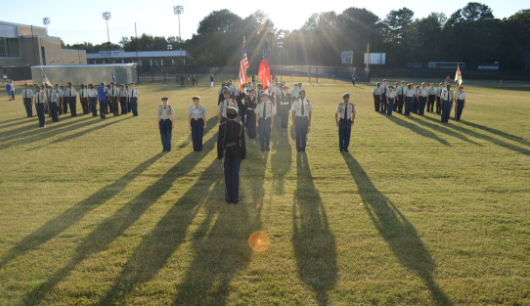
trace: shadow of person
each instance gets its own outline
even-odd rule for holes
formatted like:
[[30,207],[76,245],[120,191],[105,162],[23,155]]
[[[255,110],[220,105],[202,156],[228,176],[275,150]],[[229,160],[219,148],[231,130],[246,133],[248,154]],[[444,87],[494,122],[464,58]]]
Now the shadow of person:
[[474,128],[480,129],[487,132],[497,135],[498,135],[508,140],[514,141],[526,146],[530,146],[530,141],[526,139],[513,135],[506,133],[494,128],[492,128],[475,123],[463,120],[460,120],[460,123]]
[[[213,128],[217,126],[218,119],[216,115],[215,117],[212,117],[206,121],[206,129],[204,129],[203,134],[204,135],[205,135]],[[192,143],[191,130],[188,129],[189,133],[188,137],[180,144],[177,147],[181,149]]]
[[337,281],[338,268],[337,267],[337,255],[335,239],[334,235],[330,231],[325,209],[319,193],[314,184],[309,166],[307,157],[305,153],[299,153],[297,156],[297,188],[294,193],[293,214],[292,212],[293,226],[293,232],[292,242],[297,263],[299,277],[303,283],[307,284],[316,295],[316,300],[319,306],[328,304],[328,296],[327,292],[333,288]]
[[389,116],[385,114],[380,114],[382,115],[395,123],[400,126],[407,128],[412,131],[420,135],[437,141],[444,145],[448,146],[452,146],[444,139],[439,137],[434,133],[430,131],[412,123],[395,116]]
[[289,171],[291,167],[292,161],[292,148],[289,142],[289,130],[281,127],[278,129],[274,129],[273,134],[271,138],[273,153],[271,157],[271,170],[274,176],[273,185],[274,191],[275,189],[275,194],[280,195],[284,193],[284,177]]
[[164,194],[169,190],[177,178],[191,171],[213,148],[213,146],[217,139],[217,134],[205,144],[204,149],[199,155],[194,152],[187,155],[170,169],[156,182],[152,185],[148,187],[137,196],[104,220],[89,234],[80,242],[75,250],[75,253],[68,263],[54,274],[49,277],[47,281],[38,286],[24,297],[25,304],[30,305],[37,304],[54,289],[56,285],[67,277],[76,267],[79,264],[89,257],[106,250],[111,243],[120,236],[143,215],[146,210],[151,206]]
[[396,257],[403,266],[417,274],[424,282],[430,292],[433,299],[438,305],[452,305],[449,299],[436,283],[432,277],[432,273],[435,268],[435,263],[423,244],[414,227],[388,198],[378,190],[355,158],[349,154],[343,154],[344,159],[357,186],[366,211],[377,229],[385,240]]
[[462,140],[478,146],[482,146],[482,145],[473,141],[464,135],[455,131],[453,131],[443,126],[441,122],[438,122],[438,124],[427,122],[429,121],[423,120],[431,117],[423,116],[414,116],[414,121],[425,126],[434,130],[437,130],[445,134]]

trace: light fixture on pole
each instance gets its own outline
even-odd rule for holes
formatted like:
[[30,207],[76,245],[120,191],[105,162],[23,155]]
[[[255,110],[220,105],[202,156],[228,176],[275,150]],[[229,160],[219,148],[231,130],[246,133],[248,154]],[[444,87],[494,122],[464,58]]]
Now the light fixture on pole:
[[102,15],[103,19],[106,21],[107,31],[108,42],[109,54],[109,63],[111,63],[111,51],[110,36],[108,22],[111,18],[111,12],[103,12]]
[[167,45],[167,50],[172,50],[172,45]]
[[48,26],[50,23],[50,17],[44,17],[43,19],[43,23],[46,27],[46,33],[48,36]]
[[[184,11],[184,7],[181,5],[180,5],[172,7],[174,8],[174,14],[178,16],[179,28],[179,44],[181,47],[182,37],[181,39],[180,22],[180,16]],[[182,50],[182,48],[179,49]]]

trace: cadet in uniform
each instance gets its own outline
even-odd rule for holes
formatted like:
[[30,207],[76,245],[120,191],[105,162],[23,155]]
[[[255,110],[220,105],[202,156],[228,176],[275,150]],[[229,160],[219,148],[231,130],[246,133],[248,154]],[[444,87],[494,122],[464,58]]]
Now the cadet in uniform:
[[127,93],[127,98],[126,107],[127,113],[126,111],[127,115],[130,111],[131,113],[131,108],[129,93],[129,85],[127,85],[126,84],[125,89]]
[[45,114],[48,114],[50,117],[51,119],[51,114],[49,110],[50,105],[49,101],[50,102],[51,93],[53,90],[51,86],[51,84],[43,83],[42,89],[45,93],[47,102],[47,105],[45,110]]
[[89,89],[87,90],[87,94],[90,104],[90,108],[93,115],[93,117],[97,117],[97,99],[98,93],[96,89],[94,89],[93,84],[89,84]]
[[405,111],[404,115],[408,116],[411,112],[414,98],[416,92],[414,88],[413,89],[413,84],[409,83],[407,86],[407,90],[405,92]]
[[427,111],[432,113],[433,111],[434,113],[434,105],[436,97],[436,90],[434,87],[434,83],[432,83],[431,82],[430,87],[428,90],[428,100]]
[[32,99],[33,91],[30,89],[29,89],[27,84],[24,84],[24,90],[23,88],[21,94],[23,98],[23,103],[25,107],[27,115],[27,117],[33,117],[32,112]]
[[428,95],[429,94],[427,89],[426,87],[426,83],[424,82],[423,81],[422,86],[419,90],[419,94],[420,102],[418,111],[419,115],[424,115],[425,109],[427,103]]
[[436,89],[436,112],[437,114],[441,114],[441,93],[443,89],[443,84],[441,83],[439,83],[439,88]]
[[259,136],[261,148],[261,152],[270,152],[270,140],[271,130],[274,124],[274,119],[276,112],[276,108],[273,103],[269,99],[269,93],[264,93],[262,97],[262,101],[257,107],[255,111],[256,115],[256,119],[257,123],[256,126],[259,130]]
[[68,88],[65,94],[67,97],[70,108],[70,112],[72,117],[76,117],[77,116],[76,111],[76,99],[77,93],[71,82],[68,82]]
[[[419,99],[420,93],[420,87],[419,85],[415,87],[416,92],[415,93],[412,108],[412,112],[418,114],[418,111],[420,103]],[[414,89],[414,85],[413,83],[413,87]]]
[[193,149],[196,152],[202,151],[203,139],[203,134],[205,129],[207,128],[206,123],[206,117],[207,113],[206,108],[202,105],[200,105],[200,97],[195,95],[192,99],[194,105],[190,106],[187,113],[188,117],[188,126],[191,131],[192,135]]
[[388,91],[386,96],[387,100],[386,102],[387,104],[387,115],[392,115],[392,112],[394,108],[394,105],[396,101],[395,96],[396,98],[397,94],[394,90],[394,88],[391,84],[388,88]]
[[394,91],[396,95],[394,99],[393,110],[393,112],[397,112],[398,108],[398,94],[399,82],[395,82]]
[[99,87],[97,92],[97,96],[99,101],[100,107],[100,115],[102,119],[106,118],[107,109],[107,105],[108,97],[107,99],[108,92],[104,82],[102,82]]
[[296,147],[298,152],[305,152],[307,135],[311,122],[311,117],[313,108],[309,99],[305,99],[305,90],[301,89],[299,92],[299,98],[293,102],[291,110],[293,118],[293,125],[295,126],[296,134]]
[[466,95],[465,91],[464,93],[463,90],[463,86],[459,86],[458,91],[455,96],[456,101],[456,105],[455,116],[456,121],[460,121],[461,116],[465,105]]
[[244,131],[244,126],[236,121],[238,110],[233,108],[229,108],[226,111],[228,120],[220,125],[218,134],[217,149],[218,160],[222,163],[224,158],[225,192],[225,201],[228,203],[237,203],[240,201],[239,194],[239,176],[240,164],[246,157],[246,151]]
[[295,82],[294,87],[291,91],[292,101],[295,101],[293,100],[298,99],[299,95],[299,86],[297,82],[296,84]]
[[373,90],[373,94],[375,111],[378,112],[379,112],[380,104],[380,87],[381,83],[377,81],[376,86]]
[[62,104],[62,114],[64,114],[68,113],[68,97],[67,99],[65,88],[63,84],[62,86],[61,84],[60,89],[63,93],[61,96]]
[[55,91],[58,95],[58,114],[61,115],[63,114],[63,101],[64,91],[60,89],[59,84],[55,84]]
[[157,121],[161,136],[161,140],[163,148],[163,152],[171,152],[172,129],[174,128],[174,114],[175,114],[174,110],[168,103],[168,98],[163,96],[161,100],[163,105],[160,105],[157,111],[158,120]]
[[117,88],[116,87],[114,82],[111,82],[111,85],[110,92],[109,92],[112,105],[112,109],[114,117],[119,115],[118,98],[119,93]]
[[388,90],[387,80],[385,79],[384,79],[379,91],[380,93],[380,105],[381,103],[380,111],[383,113],[387,112],[386,111],[387,102],[386,98],[386,94]]
[[84,114],[88,114],[89,112],[88,100],[87,91],[84,86],[84,84],[82,84],[81,83],[79,92],[80,102],[82,106],[83,115]]
[[[50,116],[51,116],[53,122],[58,122],[59,120],[58,115],[58,111],[59,95],[56,91],[52,90],[50,94],[49,107]],[[50,89],[52,88],[50,85]]]
[[125,87],[122,83],[120,86],[120,88],[118,94],[118,98],[120,105],[121,111],[121,115],[123,115],[127,114],[127,90],[126,92]]
[[259,102],[258,101],[254,88],[250,88],[249,95],[245,97],[245,104],[247,120],[248,135],[249,139],[255,139],[256,137],[256,121],[255,110]]
[[245,125],[245,112],[246,114],[245,105],[245,100],[246,94],[243,90],[243,87],[242,90],[236,98],[236,102],[238,106],[239,116],[243,125]]
[[37,114],[39,121],[39,126],[42,128],[46,127],[45,110],[47,102],[46,97],[45,91],[41,91],[41,87],[37,84],[35,86],[36,91],[33,96],[32,98],[35,105],[36,106]]
[[288,124],[291,107],[292,99],[291,94],[287,93],[289,88],[287,86],[283,86],[283,91],[279,96],[278,101],[278,108],[280,116],[281,116],[282,128],[288,128]]
[[454,93],[451,89],[451,85],[447,84],[446,88],[441,92],[442,109],[441,122],[444,123],[448,123],[452,107],[454,97]]
[[131,88],[128,93],[129,97],[130,105],[133,116],[138,116],[138,105],[140,92],[139,91],[136,87],[135,89],[135,84],[133,81],[131,84]]
[[218,113],[218,121],[219,125],[222,123],[227,121],[227,114],[226,112],[229,107],[235,108],[238,112],[238,107],[237,102],[233,100],[230,97],[232,92],[228,89],[223,90],[224,100],[219,103],[217,111]]
[[335,113],[336,126],[338,127],[339,143],[339,149],[341,153],[344,151],[349,152],[348,148],[349,146],[351,132],[351,128],[354,124],[355,116],[357,112],[353,103],[349,103],[350,94],[346,93],[342,96],[343,98],[343,102],[339,103]]
[[406,89],[405,81],[402,81],[400,87],[396,89],[398,96],[398,108],[397,110],[399,114],[403,113],[404,100],[405,96],[405,92],[407,88]]

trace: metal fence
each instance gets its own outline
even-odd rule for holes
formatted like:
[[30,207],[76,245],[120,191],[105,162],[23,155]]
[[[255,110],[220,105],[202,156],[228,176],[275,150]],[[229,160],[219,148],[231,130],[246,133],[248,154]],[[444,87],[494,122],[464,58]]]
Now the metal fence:
[[[444,79],[448,74],[452,79],[455,74],[455,69],[432,69],[396,68],[388,67],[372,66],[370,69],[370,74],[372,78],[380,79],[389,77],[402,78],[415,78]],[[464,79],[475,80],[530,80],[530,70],[479,70],[461,69]]]

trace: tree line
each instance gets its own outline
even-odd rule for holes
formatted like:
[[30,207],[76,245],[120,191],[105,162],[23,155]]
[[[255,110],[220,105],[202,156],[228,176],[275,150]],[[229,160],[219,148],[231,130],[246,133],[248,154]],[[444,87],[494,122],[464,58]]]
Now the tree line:
[[87,43],[64,47],[85,50],[89,53],[110,48],[121,48],[127,51],[143,51],[166,50],[168,45],[172,45],[173,50],[183,49],[188,51],[199,65],[238,65],[240,59],[243,35],[246,37],[246,51],[251,65],[259,65],[266,40],[268,43],[270,64],[289,65],[341,65],[341,51],[354,51],[353,66],[362,66],[367,45],[370,45],[370,52],[379,52],[386,53],[386,64],[397,67],[406,67],[412,63],[425,63],[429,61],[451,61],[466,62],[468,68],[477,68],[478,65],[498,62],[501,68],[517,69],[530,65],[528,57],[530,50],[530,9],[523,9],[509,17],[501,19],[495,18],[491,9],[487,5],[471,2],[448,17],[443,13],[434,12],[423,18],[414,18],[414,12],[406,7],[391,11],[382,19],[370,11],[363,8],[351,7],[338,14],[332,11],[311,15],[300,29],[292,31],[277,29],[267,14],[259,10],[247,17],[243,18],[226,9],[212,12],[200,22],[196,33],[189,40],[181,41],[177,36],[166,37],[143,34],[138,37],[123,37],[118,44],[108,44],[94,45]]

